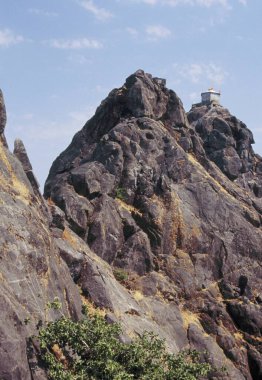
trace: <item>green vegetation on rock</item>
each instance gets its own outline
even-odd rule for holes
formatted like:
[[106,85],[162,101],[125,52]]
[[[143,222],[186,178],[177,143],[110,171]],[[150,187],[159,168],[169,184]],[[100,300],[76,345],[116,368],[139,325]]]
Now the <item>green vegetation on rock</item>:
[[56,380],[85,380],[89,379],[96,380],[129,380],[133,379],[146,380],[194,380],[209,373],[211,369],[210,363],[200,363],[199,354],[195,351],[183,351],[176,355],[170,354],[166,350],[164,341],[152,334],[147,332],[127,345],[118,340],[121,333],[120,325],[114,324],[108,324],[103,317],[96,314],[91,315],[85,309],[85,318],[80,321],[75,322],[65,316],[49,324],[40,330],[39,335],[42,359],[47,370],[49,379]]

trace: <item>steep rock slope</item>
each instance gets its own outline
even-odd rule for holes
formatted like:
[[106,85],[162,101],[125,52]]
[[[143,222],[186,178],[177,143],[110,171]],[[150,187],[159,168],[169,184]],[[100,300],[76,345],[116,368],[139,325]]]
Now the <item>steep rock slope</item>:
[[[98,108],[94,116],[73,139],[71,144],[54,162],[45,186],[45,196],[63,210],[70,227],[81,239],[75,237],[77,243],[73,250],[58,239],[61,254],[68,264],[75,281],[82,287],[83,293],[99,306],[106,308],[109,318],[118,319],[132,332],[138,332],[142,329],[153,329],[168,339],[171,349],[176,349],[188,345],[209,351],[211,361],[218,366],[227,365],[228,375],[213,374],[213,378],[237,379],[259,379],[261,375],[261,290],[262,286],[261,255],[262,247],[260,183],[261,158],[253,152],[251,145],[253,141],[251,132],[224,108],[201,107],[192,109],[187,117],[180,100],[174,92],[167,89],[163,79],[154,78],[140,70],[128,78],[121,88],[113,90]],[[109,265],[106,269],[103,259],[129,277],[124,280],[125,289],[113,279]],[[83,260],[83,251],[89,257]]]
[[[37,349],[30,341],[30,337],[37,333],[37,329],[41,324],[58,316],[56,312],[48,309],[48,303],[53,301],[57,296],[62,304],[61,312],[78,319],[81,314],[81,302],[79,293],[70,275],[68,268],[61,259],[49,229],[49,213],[44,201],[37,189],[33,189],[23,169],[22,165],[15,156],[10,153],[6,146],[6,142],[3,134],[6,118],[3,100],[1,96],[0,101],[0,219],[0,258],[1,262],[0,291],[0,380],[39,380],[46,379],[44,372],[37,365]],[[24,157],[28,157],[24,149]]]
[[234,181],[245,189],[253,192],[255,196],[261,198],[262,194],[262,160],[260,156],[254,153],[252,146],[254,142],[252,132],[247,128],[245,124],[230,114],[230,112],[222,106],[204,105],[199,104],[194,106],[188,113],[188,118],[191,125],[201,138],[202,145],[208,158],[214,162],[228,178]]

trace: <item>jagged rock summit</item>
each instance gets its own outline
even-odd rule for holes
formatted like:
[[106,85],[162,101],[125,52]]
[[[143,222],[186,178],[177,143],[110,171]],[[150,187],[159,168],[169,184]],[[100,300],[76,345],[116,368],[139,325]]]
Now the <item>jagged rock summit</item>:
[[[220,105],[197,105],[186,115],[181,102],[175,92],[166,88],[165,81],[139,70],[128,78],[121,88],[113,90],[98,108],[94,116],[74,137],[71,144],[54,162],[45,185],[45,197],[50,199],[63,210],[70,227],[93,252],[117,270],[121,270],[129,276],[124,285],[130,294],[140,294],[135,313],[138,317],[127,320],[125,312],[113,309],[111,295],[102,298],[89,281],[83,266],[79,269],[76,280],[87,296],[91,297],[98,306],[108,308],[121,322],[129,324],[134,331],[151,326],[153,320],[160,336],[169,336],[181,348],[188,344],[201,350],[208,349],[212,362],[219,366],[226,364],[229,375],[212,375],[214,379],[259,379],[261,375],[261,301],[262,275],[261,266],[262,242],[261,219],[262,206],[261,197],[261,159],[252,149],[253,137],[247,127]],[[149,309],[144,315],[146,304]]]

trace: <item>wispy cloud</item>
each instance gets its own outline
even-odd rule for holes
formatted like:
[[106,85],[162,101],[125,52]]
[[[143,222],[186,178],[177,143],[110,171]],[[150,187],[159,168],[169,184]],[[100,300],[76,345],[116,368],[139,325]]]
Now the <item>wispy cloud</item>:
[[217,85],[221,85],[224,81],[228,74],[224,69],[217,65],[213,63],[206,64],[198,63],[192,63],[190,64],[182,65],[174,64],[174,68],[177,75],[181,77],[189,79],[193,84],[201,83],[206,81],[206,78],[211,84]]
[[94,15],[98,20],[103,21],[104,21],[112,17],[113,17],[113,14],[111,12],[104,8],[101,8],[95,5],[93,1],[94,0],[78,0],[77,2],[86,10]]
[[59,15],[55,12],[52,12],[41,9],[36,8],[32,8],[28,9],[29,10],[27,11],[31,14],[39,16],[50,17],[56,17]]
[[238,0],[240,4],[241,4],[245,6],[247,5],[247,0]]
[[132,27],[127,27],[126,30],[131,36],[136,37],[137,37],[139,33],[138,30]]
[[[89,106],[87,107],[83,107],[77,110],[73,110],[68,112],[66,116],[63,120],[52,120],[44,119],[38,120],[37,116],[30,113],[18,115],[19,114],[12,114],[11,119],[14,131],[17,136],[23,136],[24,139],[31,142],[38,141],[47,141],[51,143],[55,142],[58,137],[60,141],[68,140],[94,115],[96,108],[93,106]],[[60,126],[63,125],[63,128]]]
[[82,54],[71,53],[67,58],[67,60],[71,63],[78,65],[83,65],[90,64],[92,63],[92,59]]
[[8,29],[3,29],[5,30],[0,30],[0,46],[4,47],[8,47],[25,41],[24,37],[20,35],[15,34],[14,32]]
[[[175,7],[175,6],[184,5],[198,6],[207,7],[216,6],[214,5],[225,7],[223,8],[231,9],[230,0],[131,0],[132,2],[148,4],[149,5],[165,5]],[[246,2],[246,0],[237,0],[242,4]]]
[[151,25],[146,28],[146,33],[151,40],[157,40],[161,39],[166,38],[171,35],[171,31],[167,28],[163,26],[159,25]]
[[99,41],[95,39],[84,38],[80,38],[78,39],[53,39],[49,41],[49,45],[54,48],[68,50],[93,49],[98,49],[102,48],[103,45]]

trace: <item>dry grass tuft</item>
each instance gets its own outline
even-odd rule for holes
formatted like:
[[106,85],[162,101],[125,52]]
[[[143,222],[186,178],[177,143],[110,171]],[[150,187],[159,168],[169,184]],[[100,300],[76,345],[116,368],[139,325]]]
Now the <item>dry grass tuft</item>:
[[140,292],[142,291],[136,290],[133,294],[134,299],[138,302],[144,299],[144,295]]
[[83,295],[82,294],[80,295],[82,302],[82,304],[88,307],[88,311],[90,314],[91,315],[98,315],[103,317],[104,318],[106,316],[107,312],[107,310],[103,308],[100,308],[94,305],[94,303],[88,299]]
[[187,309],[182,309],[181,312],[182,317],[183,321],[184,328],[188,329],[188,328],[191,323],[195,324],[202,329],[202,326],[199,320],[199,319],[198,315],[194,313]]

